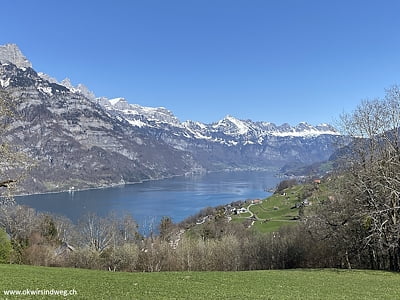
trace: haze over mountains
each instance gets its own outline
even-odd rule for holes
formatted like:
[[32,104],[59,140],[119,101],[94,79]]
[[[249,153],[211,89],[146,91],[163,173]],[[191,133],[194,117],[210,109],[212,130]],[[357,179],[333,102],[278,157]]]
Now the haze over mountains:
[[98,97],[84,85],[73,86],[68,79],[59,82],[47,74],[36,72],[29,61],[15,45],[0,46],[0,90],[5,91],[2,95],[15,103],[18,120],[12,124],[9,134],[6,138],[13,141],[38,161],[38,167],[34,169],[23,187],[26,192],[41,192],[53,190],[63,190],[71,187],[82,188],[104,186],[114,184],[160,178],[197,172],[238,169],[277,168],[291,162],[310,164],[328,159],[335,149],[335,142],[340,136],[332,126],[325,124],[313,126],[303,122],[294,127],[288,124],[276,125],[272,123],[238,119],[230,115],[212,124],[189,121],[182,122],[175,117],[173,113],[165,108],[144,107],[136,104],[129,104],[125,98],[108,99],[103,97]]

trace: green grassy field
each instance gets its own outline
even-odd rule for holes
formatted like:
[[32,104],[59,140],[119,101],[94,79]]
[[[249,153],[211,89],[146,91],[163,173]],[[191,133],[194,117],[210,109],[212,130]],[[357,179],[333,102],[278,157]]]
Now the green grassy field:
[[[300,201],[299,199],[303,186],[299,185],[285,190],[285,195],[275,194],[263,200],[261,204],[247,205],[245,207],[252,212],[257,219],[253,227],[260,232],[269,232],[278,230],[281,226],[293,224],[297,223],[293,219],[297,217],[299,213],[299,208],[292,208]],[[233,216],[233,222],[243,222],[245,218],[250,215],[247,213]]]
[[[299,215],[299,208],[295,208],[296,204],[304,200],[303,190],[313,188],[312,183],[307,185],[297,185],[286,189],[281,193],[275,194],[263,200],[262,203],[252,205],[246,204],[245,207],[252,212],[257,220],[254,223],[253,228],[260,232],[271,232],[279,230],[280,227],[288,225],[296,224],[296,219]],[[316,203],[328,197],[330,191],[329,190],[326,184],[319,184],[317,187],[307,199],[311,205]],[[244,220],[250,216],[249,212],[244,214],[235,215],[231,218],[233,222],[244,222]],[[305,208],[306,211],[309,208]]]
[[64,298],[59,296],[4,296],[4,290],[44,290],[76,290],[77,294],[65,298],[78,299],[242,299],[400,299],[400,274],[380,271],[340,270],[331,269],[321,270],[283,270],[236,272],[172,272],[150,273],[117,273],[91,270],[10,265],[0,265],[0,299],[45,299]]

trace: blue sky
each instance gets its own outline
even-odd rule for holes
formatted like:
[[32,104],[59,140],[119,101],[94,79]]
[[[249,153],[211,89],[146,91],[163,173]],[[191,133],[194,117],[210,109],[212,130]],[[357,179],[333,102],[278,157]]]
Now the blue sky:
[[35,70],[44,72],[60,80],[69,77],[73,84],[84,83],[98,96],[125,97],[129,102],[147,106],[163,106],[173,111],[181,121],[188,119],[210,123],[230,114],[239,118],[293,124],[304,121],[314,124],[333,122],[343,112],[353,110],[362,99],[382,97],[385,89],[400,82],[400,1],[378,0],[348,1],[242,0],[173,0],[53,1],[32,1],[14,0],[1,3],[0,44],[16,43],[32,62]]

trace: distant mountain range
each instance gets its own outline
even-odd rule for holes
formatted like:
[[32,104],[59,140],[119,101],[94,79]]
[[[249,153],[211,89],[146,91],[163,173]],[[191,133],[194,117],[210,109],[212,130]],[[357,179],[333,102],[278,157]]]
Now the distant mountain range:
[[103,97],[98,97],[84,85],[73,86],[68,78],[60,82],[45,73],[38,73],[32,69],[32,65],[15,44],[0,46],[0,89],[5,91],[9,100],[15,102],[19,118],[11,127],[7,139],[13,141],[38,161],[38,167],[33,170],[23,188],[28,192],[38,192],[68,189],[73,186],[77,188],[97,187],[114,184],[160,178],[197,172],[225,170],[279,168],[288,163],[310,164],[328,159],[335,149],[335,142],[342,137],[331,125],[323,124],[317,126],[301,123],[294,127],[287,124],[278,126],[272,123],[238,119],[230,116],[211,124],[189,121],[182,122],[170,111],[165,108],[144,107],[136,104],[129,104],[125,98],[108,99]]

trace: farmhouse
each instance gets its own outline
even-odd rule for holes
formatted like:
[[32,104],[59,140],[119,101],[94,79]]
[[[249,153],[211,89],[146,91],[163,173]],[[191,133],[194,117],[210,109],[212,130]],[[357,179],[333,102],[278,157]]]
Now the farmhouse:
[[242,213],[246,213],[247,211],[247,209],[243,207],[238,210],[237,211],[238,214]]

